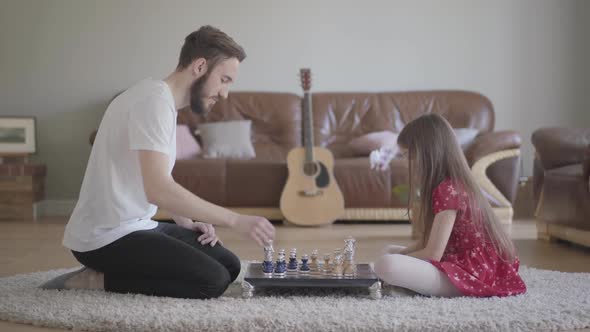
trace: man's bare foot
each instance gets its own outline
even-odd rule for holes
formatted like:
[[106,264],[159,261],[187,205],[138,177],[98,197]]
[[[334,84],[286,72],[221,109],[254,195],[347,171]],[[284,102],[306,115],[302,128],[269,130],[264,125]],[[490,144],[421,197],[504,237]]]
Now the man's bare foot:
[[104,290],[104,274],[88,268],[86,268],[80,272],[74,275],[64,282],[65,289],[93,289]]

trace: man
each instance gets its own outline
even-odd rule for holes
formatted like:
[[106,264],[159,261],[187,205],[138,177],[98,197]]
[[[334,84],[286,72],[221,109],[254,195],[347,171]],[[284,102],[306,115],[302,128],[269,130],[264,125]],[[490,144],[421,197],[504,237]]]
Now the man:
[[[85,267],[80,270],[59,277],[45,284],[43,288],[84,289],[103,289],[107,291],[187,298],[210,298],[220,296],[240,272],[240,260],[221,244],[212,225],[227,226],[248,237],[260,245],[274,238],[274,226],[265,218],[238,214],[203,200],[176,183],[171,176],[176,154],[175,138],[177,110],[190,105],[193,112],[208,112],[219,98],[227,98],[229,86],[235,81],[239,65],[246,55],[241,46],[220,30],[205,25],[186,37],[176,70],[162,81],[149,79],[140,82],[115,98],[108,107],[98,130],[81,189],[80,197],[66,228],[63,243]],[[158,207],[173,213],[174,224],[151,221]]]

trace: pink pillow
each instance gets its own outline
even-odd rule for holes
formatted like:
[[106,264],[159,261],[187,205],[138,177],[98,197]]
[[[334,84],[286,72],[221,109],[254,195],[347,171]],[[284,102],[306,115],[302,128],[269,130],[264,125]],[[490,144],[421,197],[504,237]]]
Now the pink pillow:
[[201,152],[201,148],[195,137],[191,134],[190,129],[187,125],[182,124],[178,124],[176,130],[176,151],[177,149],[176,158],[177,160],[184,159],[190,159],[198,156]]
[[397,140],[398,134],[394,133],[390,131],[381,131],[377,132],[372,132],[356,138],[350,141],[349,145],[355,155],[362,156],[369,156],[372,151],[377,150],[384,146],[397,147]]

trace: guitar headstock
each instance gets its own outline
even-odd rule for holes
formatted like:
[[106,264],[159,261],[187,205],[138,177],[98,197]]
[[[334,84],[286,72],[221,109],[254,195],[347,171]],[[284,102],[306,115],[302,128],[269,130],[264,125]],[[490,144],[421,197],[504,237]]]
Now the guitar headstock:
[[304,91],[307,92],[311,89],[311,70],[308,68],[303,68],[301,69],[300,70],[300,75],[301,85]]

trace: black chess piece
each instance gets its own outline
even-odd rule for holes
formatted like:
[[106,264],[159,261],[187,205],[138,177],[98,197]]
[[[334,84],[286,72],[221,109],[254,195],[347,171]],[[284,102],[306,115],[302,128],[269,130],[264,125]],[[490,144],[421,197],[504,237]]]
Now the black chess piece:
[[286,265],[284,249],[281,249],[278,254],[277,260],[275,266],[274,275],[277,276],[281,277],[285,275],[286,273]]
[[310,272],[310,268],[308,264],[308,259],[309,259],[307,254],[304,254],[301,259],[302,263],[300,267],[300,273],[308,273]]
[[287,267],[287,271],[290,272],[297,272],[298,270],[298,264],[296,254],[296,248],[293,248],[290,253],[289,263],[288,263]]

